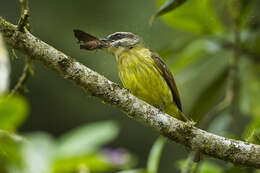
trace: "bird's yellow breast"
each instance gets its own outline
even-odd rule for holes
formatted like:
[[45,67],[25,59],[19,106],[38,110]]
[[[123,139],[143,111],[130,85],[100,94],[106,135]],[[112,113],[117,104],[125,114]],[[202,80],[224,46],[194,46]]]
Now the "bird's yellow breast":
[[158,108],[162,107],[165,112],[173,116],[177,117],[179,112],[177,107],[173,101],[173,97],[171,91],[163,77],[160,70],[156,65],[154,61],[151,57],[151,53],[148,48],[137,47],[135,48],[123,50],[120,50],[120,52],[115,52],[116,58],[117,56],[119,76],[125,88],[129,89],[134,95],[152,105]]

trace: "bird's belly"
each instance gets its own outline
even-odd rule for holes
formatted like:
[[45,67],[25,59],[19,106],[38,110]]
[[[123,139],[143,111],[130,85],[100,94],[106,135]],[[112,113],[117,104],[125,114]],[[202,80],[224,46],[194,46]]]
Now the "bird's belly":
[[119,66],[119,75],[124,87],[130,90],[132,94],[152,105],[158,108],[162,106],[165,112],[170,113],[168,110],[170,110],[172,106],[176,107],[173,101],[172,93],[167,84],[161,75],[152,62],[148,61],[143,62],[138,59],[125,58],[125,62],[121,62],[121,66]]

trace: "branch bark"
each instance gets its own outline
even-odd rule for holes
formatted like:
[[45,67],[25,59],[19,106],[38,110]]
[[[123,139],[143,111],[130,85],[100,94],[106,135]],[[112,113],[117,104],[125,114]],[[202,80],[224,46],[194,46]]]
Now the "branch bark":
[[22,52],[33,59],[41,62],[46,66],[57,72],[64,78],[71,81],[78,86],[82,88],[90,94],[99,98],[110,104],[115,106],[131,118],[148,126],[174,141],[183,145],[193,150],[198,150],[207,155],[237,164],[260,168],[260,146],[237,140],[230,139],[215,135],[194,127],[189,123],[185,123],[168,115],[161,112],[157,109],[132,95],[127,90],[112,82],[96,72],[90,69],[44,42],[40,40],[27,31],[21,33],[17,28],[17,26],[13,25],[0,17],[0,29],[7,43],[12,47]]

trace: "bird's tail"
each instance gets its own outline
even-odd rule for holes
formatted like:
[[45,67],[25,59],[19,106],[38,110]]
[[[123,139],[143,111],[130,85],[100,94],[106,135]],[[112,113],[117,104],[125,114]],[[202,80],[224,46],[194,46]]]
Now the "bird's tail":
[[179,114],[182,121],[187,122],[192,122],[192,120],[187,117],[182,111],[179,111]]

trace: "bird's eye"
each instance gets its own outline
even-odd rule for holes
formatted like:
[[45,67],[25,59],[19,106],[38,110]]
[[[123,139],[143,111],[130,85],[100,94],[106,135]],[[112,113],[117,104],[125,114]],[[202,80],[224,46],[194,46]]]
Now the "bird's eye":
[[130,38],[130,39],[134,38],[134,35],[130,33],[116,33],[109,36],[110,41],[111,40],[119,40],[125,38]]

